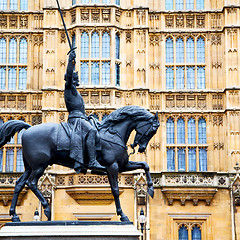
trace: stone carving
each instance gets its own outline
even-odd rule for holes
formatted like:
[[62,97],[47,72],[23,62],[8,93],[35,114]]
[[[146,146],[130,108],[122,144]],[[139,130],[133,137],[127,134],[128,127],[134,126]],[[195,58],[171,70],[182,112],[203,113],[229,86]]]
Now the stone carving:
[[116,22],[120,22],[121,12],[120,10],[116,10],[115,13],[115,18]]
[[138,19],[139,23],[139,25],[143,25],[145,21],[145,10],[141,9],[138,9],[137,12]]
[[185,106],[185,96],[183,95],[177,95],[176,98],[176,107],[180,108],[184,108]]
[[81,21],[84,22],[89,22],[89,10],[85,9],[81,9]]
[[197,97],[198,101],[198,103],[197,104],[200,109],[205,109],[206,107],[206,95],[201,95]]
[[59,186],[65,186],[65,177],[63,176],[58,176],[57,179],[56,184]]
[[59,121],[61,122],[65,122],[65,113],[61,113],[59,116]]
[[42,95],[33,95],[32,98],[32,110],[41,110],[42,108]]
[[10,16],[9,19],[9,28],[17,28],[18,26],[18,18],[15,16]]
[[166,28],[173,28],[174,26],[174,16],[170,15],[166,15],[168,16],[165,16],[165,24]]
[[60,67],[65,67],[66,65],[66,61],[64,60],[60,60]]
[[89,104],[89,93],[86,91],[82,91],[84,92],[80,92],[80,93],[84,100],[85,104]]
[[0,106],[1,108],[5,108],[5,96],[0,96]]
[[126,43],[129,43],[127,42],[131,43],[131,32],[126,32]]
[[214,45],[221,45],[222,44],[221,35],[222,34],[213,34],[211,37],[211,44]]
[[0,28],[5,29],[3,28],[7,28],[7,16],[3,15],[1,15],[0,18]]
[[110,22],[110,9],[103,9],[102,12],[102,18],[103,22]]
[[74,24],[76,23],[76,10],[75,10],[71,12],[71,23]]
[[237,8],[231,7],[229,8],[227,8],[227,12],[231,14],[233,13],[237,13]]
[[196,106],[196,96],[194,95],[188,95],[187,98],[187,107],[190,108],[195,108]]
[[7,96],[7,108],[12,109],[16,107],[16,96]]
[[213,146],[214,150],[224,150],[224,143],[214,143]]
[[217,68],[215,69],[222,68],[222,63],[220,62],[212,62],[212,68]]
[[34,45],[38,45],[38,46],[43,44],[43,36],[34,36],[33,41],[34,39]]
[[187,15],[186,18],[186,27],[189,28],[194,28],[194,15]]
[[212,95],[213,103],[213,110],[222,110],[223,108],[223,96],[222,94],[218,94],[216,95]]
[[66,34],[63,32],[61,32],[60,35],[60,42],[62,43],[66,43]]
[[98,9],[94,9],[91,11],[92,21],[93,22],[95,22],[96,23],[100,21],[100,10]]
[[196,16],[197,24],[197,28],[204,28],[205,26],[205,15],[198,15]]
[[46,11],[47,15],[55,15],[55,10],[48,10]]
[[213,118],[213,126],[223,126],[223,116],[219,115],[214,115]]
[[20,19],[20,28],[25,29],[29,28],[28,27],[28,16],[21,16]]
[[33,69],[42,69],[43,68],[43,64],[38,62],[37,63],[33,63]]
[[36,116],[32,116],[32,123],[33,127],[35,125],[41,124],[42,122],[42,116],[40,115],[38,116],[37,114]]
[[156,46],[154,45],[159,45],[160,41],[160,40],[159,36],[155,35],[151,35],[149,41],[150,41],[150,45]]
[[98,91],[95,91],[91,92],[91,101],[90,99],[91,104],[95,104],[93,105],[99,104],[100,101],[99,96],[99,92]]
[[166,98],[166,108],[174,108],[175,106],[175,96],[171,95],[167,95]]
[[135,181],[134,188],[136,192],[137,199],[138,205],[144,205],[146,204],[147,188],[147,183],[145,178],[142,173],[140,175],[136,177]]
[[150,149],[153,150],[160,150],[160,145],[161,147],[160,143],[151,143],[150,145]]
[[184,28],[184,19],[183,15],[177,15],[176,18],[176,27],[179,28]]
[[211,28],[214,29],[221,29],[222,25],[222,20],[221,18],[222,14],[212,14],[211,17]]
[[109,104],[110,104],[110,92],[109,91],[106,91],[102,92],[101,96],[102,94],[101,98],[102,104],[106,105]]
[[48,170],[47,170],[44,175],[40,178],[39,182],[38,187],[42,193],[47,200],[49,204],[51,202],[52,194],[54,190],[56,185],[55,184],[55,177],[50,174],[49,174]]
[[26,96],[18,96],[18,109],[25,110],[26,110],[27,105],[26,102]]

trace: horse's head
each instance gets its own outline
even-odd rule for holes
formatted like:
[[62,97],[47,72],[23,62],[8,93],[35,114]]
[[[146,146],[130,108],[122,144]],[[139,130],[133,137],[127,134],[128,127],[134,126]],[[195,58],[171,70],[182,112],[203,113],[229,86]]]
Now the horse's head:
[[144,121],[140,121],[137,125],[135,129],[136,133],[134,141],[134,143],[130,146],[134,149],[138,144],[139,146],[138,152],[140,152],[140,153],[144,152],[146,148],[148,143],[151,139],[156,133],[160,124],[158,118],[158,111],[152,118],[152,119]]

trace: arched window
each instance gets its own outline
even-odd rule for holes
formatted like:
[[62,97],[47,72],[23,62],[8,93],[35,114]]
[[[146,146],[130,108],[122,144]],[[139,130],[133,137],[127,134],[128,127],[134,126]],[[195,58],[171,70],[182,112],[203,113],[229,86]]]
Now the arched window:
[[173,67],[167,67],[166,70],[166,89],[173,89],[174,87],[174,72]]
[[103,62],[102,65],[102,85],[109,85],[110,83],[110,62]]
[[186,0],[186,9],[189,10],[193,10],[194,8],[194,0]]
[[11,90],[15,90],[16,88],[16,68],[12,67],[9,67],[8,78],[8,89]]
[[115,70],[116,78],[115,76],[116,80],[115,78],[116,84],[115,82],[116,86],[120,86],[120,64],[117,64],[116,62],[115,66]]
[[173,148],[167,148],[167,171],[175,171],[175,149]]
[[75,48],[76,44],[76,37],[75,32],[72,36],[72,47]]
[[9,43],[9,63],[16,63],[17,59],[17,43],[16,39],[12,38]]
[[179,240],[188,240],[188,230],[186,226],[182,225],[179,229]]
[[177,122],[177,143],[180,144],[185,144],[185,123],[183,118],[179,118]]
[[187,89],[195,89],[195,67],[187,67]]
[[183,39],[179,37],[176,42],[176,62],[179,63],[183,63],[184,61],[184,43]]
[[7,10],[7,0],[1,0],[0,3],[0,10]]
[[89,56],[89,36],[87,32],[83,32],[81,36],[81,58],[88,58]]
[[205,89],[206,87],[205,72],[205,67],[198,67],[197,70],[197,88],[200,89]]
[[91,42],[91,57],[94,58],[99,58],[99,34],[96,32],[95,31],[92,35]]
[[28,48],[28,44],[26,38],[22,38],[20,41],[19,56],[19,62],[22,63],[27,63]]
[[5,83],[6,81],[6,68],[4,67],[0,67],[0,89],[5,89],[6,87]]
[[89,66],[88,62],[81,62],[81,84],[85,85],[89,84]]
[[183,6],[184,6],[183,0],[175,0],[176,2],[176,10],[183,10]]
[[16,172],[24,172],[24,166],[23,162],[22,149],[18,149],[17,152],[17,157],[16,168]]
[[165,10],[173,10],[173,0],[165,0]]
[[197,62],[200,63],[204,63],[205,61],[205,42],[203,38],[201,37],[199,37],[197,41]]
[[185,148],[178,148],[178,171],[186,171],[185,156]]
[[175,133],[174,120],[171,118],[170,117],[167,121],[167,144],[173,144],[175,143],[174,134]]
[[204,118],[200,118],[198,122],[198,143],[201,144],[206,144],[206,122]]
[[6,63],[6,40],[3,38],[1,38],[0,41],[0,63]]
[[18,10],[18,0],[10,0],[10,10]]
[[204,4],[204,0],[197,0],[196,3],[196,9],[199,10],[203,10],[205,8]]
[[104,34],[103,32],[102,39],[102,57],[105,58],[110,58],[110,37],[109,33],[105,32]]
[[118,33],[117,33],[115,37],[115,42],[116,46],[115,44],[115,49],[116,59],[120,59],[120,37]]
[[192,229],[192,240],[201,240],[201,229],[197,226],[195,225]]
[[189,167],[189,171],[196,171],[196,148],[191,148],[189,149],[188,150],[188,157]]
[[13,172],[14,156],[14,152],[13,148],[8,148],[6,151],[6,172]]
[[205,148],[199,148],[199,171],[207,171],[207,149]]
[[189,37],[186,43],[186,45],[187,63],[193,63],[195,62],[194,57],[194,42],[193,38]]
[[173,48],[173,42],[172,37],[171,39],[170,37],[166,39],[166,63],[173,63],[174,59]]
[[188,144],[196,144],[196,127],[195,120],[192,118],[191,117],[188,121]]
[[25,67],[26,68],[22,67],[24,68],[20,68],[19,73],[19,87],[18,85],[19,90],[25,90],[27,86],[27,68]]
[[177,67],[176,70],[176,85],[177,89],[184,89],[184,67]]
[[4,171],[3,170],[3,149],[0,149],[0,172]]
[[24,10],[22,11],[27,10],[28,10],[28,0],[21,0],[20,3],[20,10]]
[[99,85],[99,62],[92,62],[91,75],[91,81],[92,85]]

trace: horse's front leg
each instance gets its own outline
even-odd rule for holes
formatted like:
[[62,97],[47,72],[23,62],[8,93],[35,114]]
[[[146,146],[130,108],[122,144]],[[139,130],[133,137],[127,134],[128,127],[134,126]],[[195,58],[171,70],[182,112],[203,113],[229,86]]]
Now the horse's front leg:
[[117,163],[115,161],[113,164],[107,167],[108,177],[111,188],[111,190],[115,200],[116,209],[117,211],[117,215],[119,215],[121,216],[120,220],[122,221],[129,222],[129,221],[128,217],[124,214],[121,208],[119,197],[118,177],[119,168]]

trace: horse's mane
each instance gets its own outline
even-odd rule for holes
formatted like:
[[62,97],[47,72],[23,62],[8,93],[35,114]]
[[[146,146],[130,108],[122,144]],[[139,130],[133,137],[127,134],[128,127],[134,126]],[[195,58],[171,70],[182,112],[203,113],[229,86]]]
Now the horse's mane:
[[106,117],[101,123],[101,127],[107,127],[114,123],[117,123],[122,121],[129,117],[130,117],[134,120],[132,121],[141,120],[148,120],[152,118],[153,118],[153,116],[150,112],[143,108],[138,106],[126,106],[116,110]]

